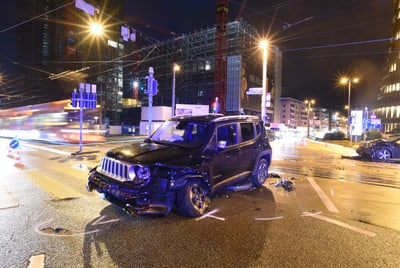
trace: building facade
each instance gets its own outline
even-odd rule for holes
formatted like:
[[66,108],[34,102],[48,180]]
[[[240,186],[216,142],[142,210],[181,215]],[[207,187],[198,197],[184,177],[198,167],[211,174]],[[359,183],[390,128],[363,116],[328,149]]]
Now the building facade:
[[[19,88],[23,89],[23,93],[8,103],[8,108],[48,102],[58,100],[71,98],[72,91],[78,88],[79,83],[89,83],[97,85],[98,103],[102,105],[102,115],[103,119],[107,118],[111,121],[119,121],[120,113],[122,109],[123,65],[122,60],[116,60],[124,56],[124,46],[121,39],[120,29],[121,25],[120,21],[124,20],[124,1],[120,0],[104,1],[106,0],[86,1],[94,7],[96,11],[93,15],[75,7],[75,1],[63,0],[48,1],[44,0],[17,0],[16,4],[19,16],[19,22],[21,26],[16,28],[17,33],[16,48],[17,75],[16,82]],[[90,24],[96,22],[104,25],[104,30],[101,34],[96,35],[90,31]]]
[[[216,43],[216,28],[212,27],[180,36],[174,39],[155,43],[146,47],[139,47],[138,43],[125,43],[121,35],[121,29],[124,19],[124,0],[85,0],[94,7],[94,14],[89,14],[75,6],[75,1],[61,0],[16,0],[16,7],[20,15],[18,22],[22,25],[16,28],[16,49],[17,75],[15,87],[20,88],[21,94],[14,94],[15,98],[2,105],[2,109],[42,103],[71,98],[72,91],[78,88],[79,83],[88,83],[97,85],[97,103],[101,105],[100,123],[120,124],[123,110],[123,97],[125,106],[135,106],[148,105],[146,78],[151,66],[158,83],[158,92],[153,99],[153,105],[164,106],[171,106],[172,98],[173,68],[174,64],[180,65],[180,71],[176,73],[175,96],[176,104],[196,104],[211,105],[217,97],[215,93]],[[261,109],[261,94],[250,94],[249,88],[261,89],[262,83],[262,69],[263,61],[258,32],[244,20],[228,22],[226,34],[226,93],[224,99],[227,114],[235,114],[242,113],[260,115]],[[267,78],[268,106],[266,110],[266,120],[271,123],[278,118],[281,89],[282,55],[278,48],[270,47],[268,51]],[[94,35],[88,28],[93,21],[103,25],[104,31],[99,35]]]
[[[283,97],[280,101],[280,119],[279,123],[284,124],[286,127],[294,129],[295,128],[303,129],[309,127],[311,132],[316,132],[321,131],[325,132],[331,130],[332,120],[329,110],[325,108],[318,106],[310,105],[303,101],[288,97]],[[309,124],[307,124],[307,120],[309,120]]]
[[373,111],[376,117],[381,119],[381,131],[386,133],[395,132],[400,132],[400,51],[400,0],[394,0],[394,13],[392,23],[393,21],[393,34],[389,50],[386,70],[387,73],[383,80],[384,84],[379,93],[376,106]]
[[[148,106],[145,92],[146,86],[146,78],[149,67],[153,67],[155,78],[158,82],[158,93],[153,98],[153,105],[166,106],[171,106],[172,100],[173,66],[178,63],[180,70],[174,74],[176,78],[175,91],[176,103],[211,105],[215,98],[214,90],[215,60],[215,27],[184,35],[174,39],[138,50],[138,53],[132,53],[132,61],[139,64],[130,66],[130,85],[124,92],[124,98],[136,98],[132,103]],[[261,96],[248,94],[249,88],[260,88],[262,84],[262,52],[259,47],[259,35],[255,29],[244,21],[229,22],[227,29],[227,47],[226,51],[227,63],[226,114],[237,114],[241,112],[248,114],[260,114],[261,106]],[[274,121],[275,101],[280,99],[281,85],[282,56],[280,51],[275,47],[268,50],[268,79],[267,90],[271,95],[270,105],[267,111],[267,121]],[[139,83],[139,93],[135,97],[134,83]]]

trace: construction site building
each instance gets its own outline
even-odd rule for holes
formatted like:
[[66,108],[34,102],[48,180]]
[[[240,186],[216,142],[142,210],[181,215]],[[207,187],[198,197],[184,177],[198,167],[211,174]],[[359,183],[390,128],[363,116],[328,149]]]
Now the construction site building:
[[[176,80],[175,85],[175,98],[177,104],[194,104],[211,105],[215,100],[215,82],[216,54],[216,29],[214,27],[186,34],[170,40],[140,49],[135,53],[131,53],[132,64],[125,68],[125,80],[126,84],[124,88],[125,108],[131,104],[148,106],[148,99],[146,93],[146,79],[150,67],[154,68],[154,76],[158,83],[158,90],[157,95],[153,97],[153,105],[160,106],[171,106],[174,69],[174,64],[179,64],[180,71],[175,73]],[[261,95],[249,94],[249,88],[262,88],[262,67],[263,63],[262,50],[260,46],[260,36],[256,29],[243,20],[228,23],[226,33],[226,60],[227,64],[226,77],[226,95],[222,101],[226,103],[225,114],[237,114],[241,113],[259,115],[261,110]],[[282,55],[277,47],[270,46],[268,50],[267,79],[267,101],[266,118],[269,123],[280,117],[278,109],[281,92]],[[137,92],[135,92],[134,85],[138,83]]]

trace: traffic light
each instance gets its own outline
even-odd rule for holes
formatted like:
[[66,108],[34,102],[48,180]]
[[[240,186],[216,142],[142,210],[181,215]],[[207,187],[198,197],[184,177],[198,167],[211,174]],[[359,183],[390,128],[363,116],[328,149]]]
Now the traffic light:
[[214,102],[212,104],[212,113],[218,113],[220,110],[220,105],[218,101],[218,97],[216,97]]

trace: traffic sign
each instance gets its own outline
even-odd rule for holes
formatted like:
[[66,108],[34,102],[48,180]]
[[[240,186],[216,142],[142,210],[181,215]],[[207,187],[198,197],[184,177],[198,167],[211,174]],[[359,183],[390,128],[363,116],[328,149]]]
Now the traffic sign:
[[13,149],[15,149],[19,147],[19,142],[18,138],[14,138],[10,143],[9,146]]
[[71,100],[71,106],[75,108],[82,108],[95,109],[97,105],[97,89],[95,84],[90,84],[80,83],[79,86],[79,93],[76,92],[76,88],[72,93]]

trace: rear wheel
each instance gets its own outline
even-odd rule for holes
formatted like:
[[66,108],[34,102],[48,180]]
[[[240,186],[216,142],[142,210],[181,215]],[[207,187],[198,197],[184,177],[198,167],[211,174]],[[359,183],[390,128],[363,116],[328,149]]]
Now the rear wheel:
[[256,172],[252,178],[252,185],[258,187],[262,186],[264,184],[268,177],[268,162],[264,159],[260,159],[257,165],[257,169]]
[[208,207],[210,202],[206,188],[203,182],[199,180],[189,180],[182,188],[177,194],[177,207],[180,214],[184,216],[193,217],[197,217],[203,215],[206,211]]
[[388,149],[384,148],[379,150],[376,153],[376,158],[379,160],[387,161],[388,160],[391,158],[391,153]]

